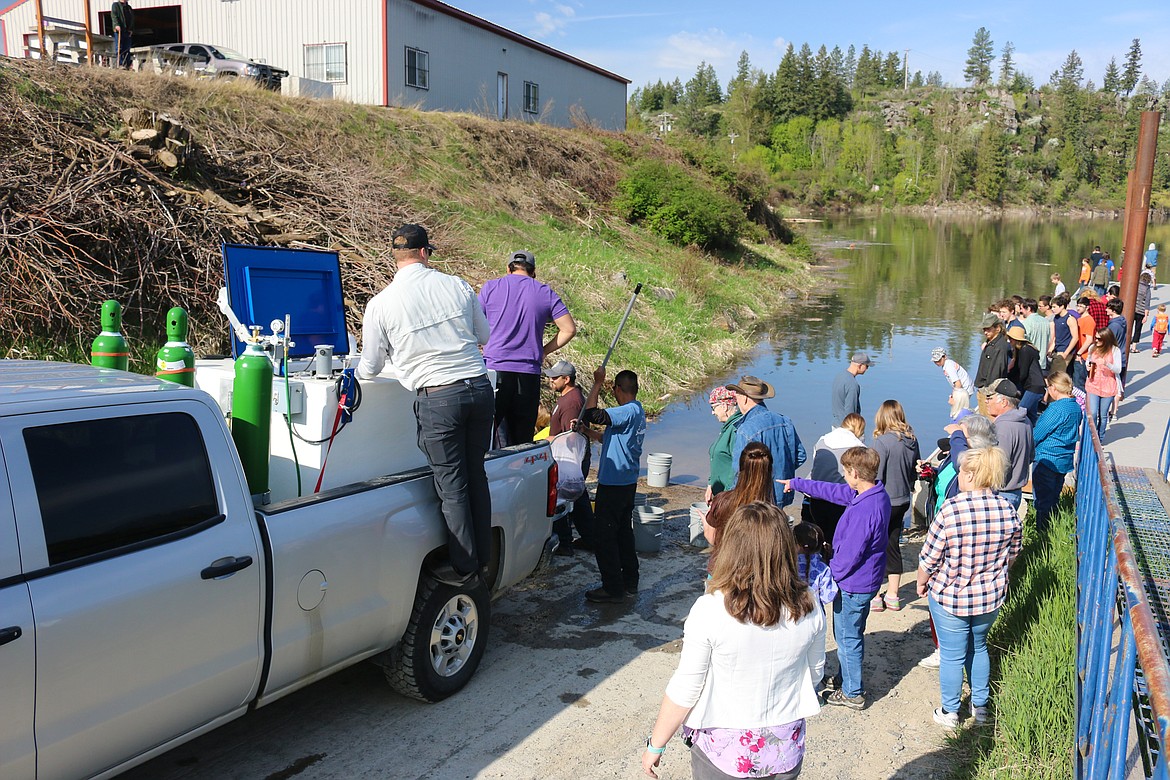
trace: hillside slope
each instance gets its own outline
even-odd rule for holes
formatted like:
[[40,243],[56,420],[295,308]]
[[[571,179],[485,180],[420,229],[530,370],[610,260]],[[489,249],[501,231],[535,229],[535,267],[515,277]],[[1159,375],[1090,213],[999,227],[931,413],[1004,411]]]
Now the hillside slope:
[[121,300],[136,354],[133,369],[149,371],[163,315],[172,304],[189,308],[196,351],[221,351],[227,326],[212,304],[222,276],[222,242],[328,247],[340,252],[351,324],[357,328],[365,301],[392,278],[389,235],[404,220],[426,224],[438,249],[434,264],[476,284],[504,272],[508,252],[523,248],[536,252],[540,277],[559,291],[580,324],[579,336],[563,353],[586,368],[594,366],[608,344],[635,282],[649,286],[615,357],[615,365],[642,371],[649,401],[701,381],[751,344],[755,324],[777,312],[794,290],[808,289],[807,250],[773,243],[740,245],[720,257],[673,245],[618,216],[612,205],[622,176],[637,162],[653,157],[687,169],[699,185],[717,193],[731,189],[648,137],[489,120],[473,116],[384,109],[283,97],[237,84],[212,84],[165,77],[0,60],[0,202],[0,259],[7,284],[0,288],[0,347],[10,356],[81,357],[98,328],[98,306],[107,296]]

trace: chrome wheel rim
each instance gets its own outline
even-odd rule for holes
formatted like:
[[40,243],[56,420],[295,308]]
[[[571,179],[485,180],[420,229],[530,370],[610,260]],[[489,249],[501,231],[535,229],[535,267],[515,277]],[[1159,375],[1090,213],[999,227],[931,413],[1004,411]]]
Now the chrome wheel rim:
[[450,598],[440,611],[432,627],[430,642],[430,656],[433,669],[441,677],[450,677],[458,673],[465,665],[473,652],[478,634],[478,613],[474,600],[468,595],[460,594]]

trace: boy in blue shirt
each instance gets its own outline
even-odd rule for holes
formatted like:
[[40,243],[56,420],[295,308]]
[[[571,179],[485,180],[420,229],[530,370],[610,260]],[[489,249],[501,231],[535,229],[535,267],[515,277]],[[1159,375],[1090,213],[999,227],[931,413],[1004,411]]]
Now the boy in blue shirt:
[[602,582],[601,586],[585,592],[586,600],[599,603],[618,603],[637,592],[639,575],[637,555],[634,546],[632,519],[641,456],[646,428],[646,416],[640,403],[635,399],[638,392],[638,376],[633,372],[625,369],[616,375],[612,391],[618,405],[605,409],[597,409],[599,393],[607,374],[602,366],[594,372],[594,382],[585,404],[584,423],[605,426],[599,463],[593,536],[594,550]]

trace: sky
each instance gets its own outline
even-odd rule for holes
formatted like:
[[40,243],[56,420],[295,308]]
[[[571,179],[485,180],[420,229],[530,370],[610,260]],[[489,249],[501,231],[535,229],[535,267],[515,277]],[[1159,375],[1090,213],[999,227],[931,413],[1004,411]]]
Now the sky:
[[1143,72],[1161,84],[1170,78],[1170,3],[1165,0],[1120,1],[1098,0],[979,0],[972,2],[906,0],[884,3],[871,0],[826,0],[796,3],[783,1],[641,0],[446,0],[453,5],[630,79],[631,90],[660,79],[688,81],[702,61],[713,65],[723,86],[733,77],[740,52],[747,50],[754,67],[773,73],[789,41],[798,48],[807,41],[812,48],[855,45],[885,52],[909,49],[910,73],[939,71],[947,83],[961,86],[965,59],[975,31],[982,26],[990,30],[997,60],[1005,41],[1014,43],[1016,65],[1041,86],[1074,48],[1084,62],[1085,76],[1099,86],[1111,56],[1122,65],[1133,38],[1141,38]]

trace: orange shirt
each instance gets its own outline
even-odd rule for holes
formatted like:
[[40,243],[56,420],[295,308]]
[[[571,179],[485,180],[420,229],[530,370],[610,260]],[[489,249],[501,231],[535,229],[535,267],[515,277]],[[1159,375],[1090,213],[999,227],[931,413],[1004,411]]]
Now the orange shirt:
[[1080,338],[1077,354],[1083,356],[1091,345],[1095,334],[1096,328],[1094,318],[1087,312],[1079,316],[1078,323]]
[[1091,276],[1091,269],[1087,264],[1083,264],[1078,282],[1082,286],[1086,285],[1089,283]]

